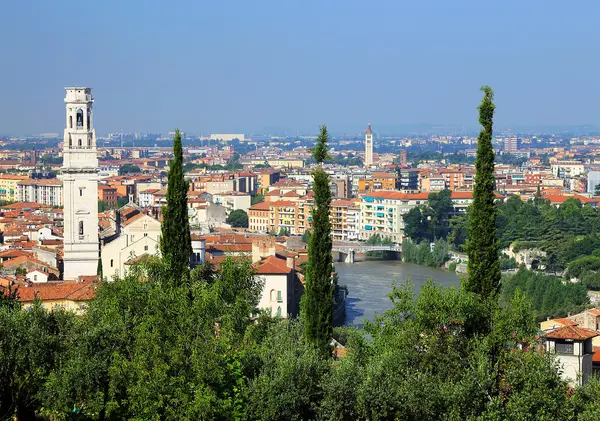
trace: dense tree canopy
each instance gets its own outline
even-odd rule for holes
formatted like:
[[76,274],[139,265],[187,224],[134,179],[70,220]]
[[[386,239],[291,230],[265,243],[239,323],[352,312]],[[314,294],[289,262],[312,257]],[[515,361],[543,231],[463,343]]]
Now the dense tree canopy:
[[240,228],[248,228],[248,214],[243,210],[239,209],[231,212],[225,221],[233,227]]

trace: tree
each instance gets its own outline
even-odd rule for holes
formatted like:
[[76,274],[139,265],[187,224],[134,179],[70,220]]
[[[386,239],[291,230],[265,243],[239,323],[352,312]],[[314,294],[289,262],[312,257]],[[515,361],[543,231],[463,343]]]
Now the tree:
[[594,192],[594,196],[600,196],[600,184],[597,184],[595,187]]
[[259,193],[260,194],[254,195],[256,196],[251,197],[251,204],[252,206],[256,204],[260,203],[264,201],[264,195]]
[[240,228],[248,228],[248,214],[244,210],[238,209],[231,212],[225,221],[233,227]]
[[119,174],[122,175],[132,173],[140,173],[141,171],[140,167],[137,166],[132,164],[126,163],[119,168]]
[[333,299],[334,288],[332,281],[333,264],[332,259],[332,247],[330,215],[331,192],[329,186],[329,176],[322,168],[323,161],[328,158],[327,149],[328,135],[326,126],[322,125],[316,146],[313,150],[313,155],[319,165],[313,172],[314,207],[311,212],[312,218],[312,234],[309,239],[308,252],[308,261],[305,274],[305,291],[301,301],[301,312],[307,340],[325,352],[329,349],[333,325]]
[[277,236],[282,237],[286,237],[290,235],[290,232],[288,228],[286,227],[281,227],[277,235]]
[[161,228],[160,248],[162,255],[171,268],[175,275],[174,279],[179,282],[188,269],[192,251],[189,225],[187,199],[188,185],[182,170],[183,162],[183,155],[181,133],[176,129],[173,148],[174,157],[169,166],[167,191],[166,198],[167,204],[163,211],[163,220]]
[[499,264],[499,247],[496,230],[496,212],[494,188],[494,151],[492,145],[493,117],[495,106],[493,102],[493,91],[489,86],[485,86],[480,89],[485,93],[479,108],[479,122],[483,127],[479,134],[475,167],[476,171],[474,182],[473,202],[469,214],[469,238],[467,243],[468,257],[468,270],[467,289],[480,295],[485,298],[495,296],[498,290],[501,274]]

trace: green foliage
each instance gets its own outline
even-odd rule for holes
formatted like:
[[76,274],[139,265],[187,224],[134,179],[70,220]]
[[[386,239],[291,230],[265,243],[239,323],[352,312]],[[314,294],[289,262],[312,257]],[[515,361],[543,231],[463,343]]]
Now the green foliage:
[[306,229],[308,230],[305,230],[302,236],[302,241],[307,244],[308,244],[310,240],[310,236],[312,235],[310,230]]
[[106,202],[102,200],[98,200],[98,212],[104,212],[111,209],[110,205]]
[[600,289],[600,272],[598,271],[585,270],[579,274],[579,279],[582,285],[584,285],[586,289],[590,290],[599,291]]
[[50,314],[44,311],[40,302],[36,301],[28,311],[23,311],[20,305],[14,306],[0,306],[0,374],[0,419],[34,419],[42,404],[40,400],[40,394],[47,378],[68,349],[70,333],[73,325],[76,321],[73,315],[58,309]]
[[282,237],[286,237],[290,235],[289,229],[286,227],[281,227],[277,235],[277,236]]
[[117,200],[117,204],[116,208],[119,209],[128,204],[129,202],[128,198],[124,197],[119,197]]
[[233,419],[245,405],[244,375],[242,363],[244,356],[239,350],[250,323],[248,315],[254,312],[262,289],[260,279],[255,277],[249,259],[229,257],[221,264],[217,273],[209,274],[204,268],[191,270],[191,284],[178,286],[169,264],[155,259],[133,269],[126,278],[102,285],[97,291],[97,297],[90,302],[86,317],[80,320],[56,368],[49,377],[43,395],[45,413],[50,414],[69,414],[75,407],[81,419],[123,419]]
[[119,167],[119,175],[123,175],[135,173],[141,173],[141,169],[137,166],[132,164],[126,163]]
[[[312,221],[312,232],[308,245],[308,261],[305,272],[305,290],[301,300],[301,313],[307,340],[323,352],[328,350],[331,339],[333,324],[333,299],[334,289],[332,281],[333,266],[331,250],[332,246],[330,214],[331,194],[328,174],[319,167],[313,173],[314,206],[311,211]],[[317,145],[313,152],[318,162],[322,163],[327,157],[327,132],[326,127],[322,126]]]
[[251,205],[255,205],[264,201],[264,195],[259,193],[260,194],[254,195],[256,196],[251,197]]
[[585,256],[574,260],[569,263],[565,275],[566,279],[574,278],[578,278],[582,272],[587,271],[596,271],[600,269],[600,257],[596,256]]
[[180,283],[186,277],[192,252],[188,213],[187,199],[188,185],[182,170],[183,156],[181,133],[176,129],[173,149],[174,157],[169,166],[167,192],[166,197],[167,205],[163,210],[163,221],[161,229],[160,247],[162,255],[171,266],[176,284]]
[[600,184],[597,184],[594,189],[594,196],[600,196]]
[[457,263],[454,261],[453,261],[449,264],[448,269],[449,271],[454,272],[455,272],[457,267]]
[[509,301],[514,294],[516,289],[520,289],[525,295],[531,299],[539,320],[543,320],[547,317],[563,317],[570,313],[576,313],[581,311],[586,307],[589,302],[585,287],[580,284],[576,284],[568,282],[564,282],[559,278],[547,276],[542,274],[526,270],[522,268],[514,275],[504,277],[499,300],[501,304]]
[[[379,234],[372,234],[366,242],[365,244],[372,245],[395,245],[394,241],[389,237],[383,236]],[[371,252],[367,252],[367,256],[377,258],[387,258],[390,253],[386,251],[373,251]]]
[[451,217],[449,221],[449,233],[447,239],[447,241],[451,244],[453,248],[460,251],[464,251],[468,235],[468,213],[464,215],[459,215]]
[[240,228],[248,228],[248,214],[243,210],[239,209],[231,212],[225,221],[233,227]]
[[423,241],[419,244],[415,244],[409,239],[404,239],[402,246],[402,256],[404,262],[434,267],[439,267],[443,265],[448,258],[449,247],[447,242],[442,239],[435,242],[432,250],[429,241]]
[[429,193],[427,204],[413,208],[403,216],[405,226],[404,231],[405,235],[415,242],[419,242],[423,240],[435,241],[435,239],[447,237],[450,229],[449,223],[451,214],[453,210],[453,204],[450,190],[446,189],[436,193]]
[[326,126],[322,125],[320,128],[320,133],[317,138],[317,142],[315,146],[311,151],[314,158],[318,164],[322,164],[325,161],[330,158],[328,151],[328,142],[329,138]]
[[248,419],[258,419],[266,421],[274,420],[308,420],[316,418],[318,406],[322,393],[321,386],[321,380],[328,371],[328,359],[316,348],[303,337],[303,327],[296,322],[283,321],[270,327],[264,341],[258,348],[257,354],[262,368],[260,374],[250,381],[248,389],[249,397],[248,401],[247,414]]
[[505,270],[514,269],[518,267],[518,265],[515,259],[511,257],[511,258],[506,257],[502,256],[500,260],[500,268],[501,270]]
[[484,97],[479,107],[479,121],[482,126],[478,139],[478,146],[475,166],[476,172],[474,183],[473,201],[469,215],[469,236],[467,244],[468,258],[468,268],[467,289],[480,295],[485,298],[492,297],[497,293],[501,276],[499,264],[499,244],[496,231],[496,211],[494,189],[495,180],[494,175],[494,151],[492,145],[493,116],[495,107],[493,103],[493,92],[489,86],[483,86]]

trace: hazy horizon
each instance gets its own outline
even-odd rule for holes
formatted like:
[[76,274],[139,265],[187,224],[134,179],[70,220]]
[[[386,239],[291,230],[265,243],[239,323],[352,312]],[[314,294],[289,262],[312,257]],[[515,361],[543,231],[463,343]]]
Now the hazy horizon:
[[0,6],[4,18],[0,75],[0,135],[30,135],[51,132],[62,133],[64,121],[64,86],[92,86],[95,99],[95,129],[101,134],[112,132],[167,132],[176,127],[191,133],[268,133],[269,127],[277,132],[314,133],[325,122],[333,133],[361,132],[370,121],[376,131],[386,131],[385,127],[436,126],[462,127],[467,132],[477,131],[477,106],[481,98],[480,85],[488,84],[496,91],[496,127],[499,131],[522,127],[551,127],[600,126],[599,46],[596,29],[600,3],[586,0],[572,4],[557,1],[503,2],[499,4],[463,0],[459,5],[448,2],[380,2],[376,4],[354,1],[341,3],[231,2],[227,4],[187,1],[171,4],[149,1],[119,2],[112,0],[100,3],[44,2],[6,2]]

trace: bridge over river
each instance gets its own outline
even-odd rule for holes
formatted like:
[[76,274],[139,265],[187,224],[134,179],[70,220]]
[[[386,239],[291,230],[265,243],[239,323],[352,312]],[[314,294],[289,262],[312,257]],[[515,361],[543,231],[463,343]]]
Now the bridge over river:
[[401,253],[401,245],[371,245],[363,243],[338,242],[334,242],[332,246],[332,251],[338,253],[338,262],[354,263],[356,253],[363,253],[375,251],[388,251],[397,253]]

